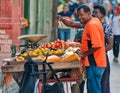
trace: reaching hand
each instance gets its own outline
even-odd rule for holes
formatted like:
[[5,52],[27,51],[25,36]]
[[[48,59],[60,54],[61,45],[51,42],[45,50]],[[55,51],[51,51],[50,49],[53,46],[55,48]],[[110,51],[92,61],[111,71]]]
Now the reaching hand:
[[62,21],[63,17],[59,15],[57,15],[56,18],[56,20],[61,21]]
[[78,49],[75,53],[77,53],[80,57],[84,57],[84,53],[82,52]]

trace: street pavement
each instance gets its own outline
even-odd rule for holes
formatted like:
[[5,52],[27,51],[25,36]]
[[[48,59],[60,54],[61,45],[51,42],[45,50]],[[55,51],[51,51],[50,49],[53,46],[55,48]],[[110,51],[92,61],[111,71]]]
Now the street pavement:
[[119,58],[119,62],[118,63],[114,62],[113,61],[113,56],[112,49],[109,53],[110,64],[111,68],[110,81],[110,83],[111,93],[120,93],[120,55]]

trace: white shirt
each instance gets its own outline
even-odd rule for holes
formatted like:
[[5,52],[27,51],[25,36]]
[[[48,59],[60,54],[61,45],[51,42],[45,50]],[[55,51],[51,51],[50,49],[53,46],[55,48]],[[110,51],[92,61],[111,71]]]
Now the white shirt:
[[120,16],[114,16],[112,20],[112,27],[113,35],[120,35]]

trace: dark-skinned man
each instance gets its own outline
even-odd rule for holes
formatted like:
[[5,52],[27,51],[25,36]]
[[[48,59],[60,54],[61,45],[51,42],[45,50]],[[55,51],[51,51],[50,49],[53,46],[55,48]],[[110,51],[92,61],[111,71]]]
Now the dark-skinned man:
[[81,61],[83,61],[86,68],[87,80],[87,93],[102,93],[101,84],[102,77],[106,66],[106,53],[105,49],[104,34],[103,28],[101,23],[99,19],[98,18],[94,18],[91,16],[91,12],[89,7],[87,5],[83,4],[78,7],[77,12],[80,23],[76,22],[70,21],[65,20],[63,17],[59,16],[57,16],[56,20],[60,20],[66,25],[75,28],[80,28],[84,26],[84,30],[82,34],[81,46],[81,50],[76,51],[81,58]]

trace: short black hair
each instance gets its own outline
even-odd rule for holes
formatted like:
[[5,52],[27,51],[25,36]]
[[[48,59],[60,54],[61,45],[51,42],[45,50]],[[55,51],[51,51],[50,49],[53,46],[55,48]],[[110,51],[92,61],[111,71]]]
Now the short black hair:
[[95,6],[94,4],[94,9],[99,9],[101,14],[104,16],[106,15],[106,10],[104,6],[97,4]]
[[84,11],[85,13],[90,12],[91,12],[89,7],[85,4],[82,4],[78,6],[77,11],[77,12],[82,9],[84,9]]

